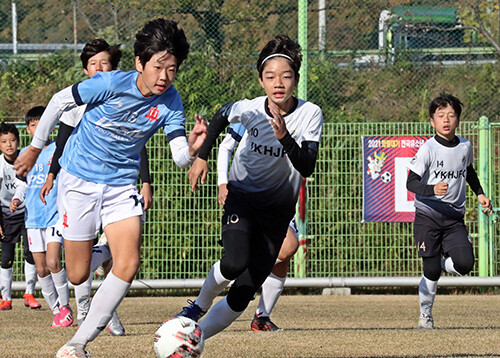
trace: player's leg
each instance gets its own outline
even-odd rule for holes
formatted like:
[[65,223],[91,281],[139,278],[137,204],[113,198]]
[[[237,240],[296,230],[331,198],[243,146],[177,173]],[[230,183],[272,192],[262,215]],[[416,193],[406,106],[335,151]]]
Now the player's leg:
[[433,329],[433,324],[432,308],[437,291],[438,281],[441,275],[441,252],[442,234],[440,228],[436,228],[421,224],[422,221],[430,221],[423,216],[421,217],[417,212],[414,225],[414,237],[418,252],[418,256],[422,258],[423,276],[419,284],[419,293],[420,313],[418,325],[418,329]]
[[266,279],[263,284],[260,298],[258,306],[251,324],[251,329],[255,331],[275,331],[280,329],[269,318],[272,311],[283,290],[290,261],[298,248],[298,236],[295,230],[289,227],[284,241],[281,247],[280,252],[271,273]]
[[213,265],[203,284],[199,294],[194,302],[188,301],[189,305],[185,307],[175,316],[184,316],[197,321],[206,313],[211,306],[213,301],[231,281],[235,279],[245,271],[249,262],[251,226],[249,224],[249,213],[246,200],[242,199],[238,193],[230,192],[226,198],[224,215],[221,220],[222,224],[222,244],[224,248],[223,257]]
[[19,231],[23,238],[24,269],[26,286],[25,293],[23,297],[25,300],[24,305],[33,309],[37,309],[41,307],[41,306],[37,301],[34,296],[35,287],[37,279],[37,270],[32,253],[30,250],[29,239],[27,231],[24,224],[24,215],[22,221],[18,223],[19,227]]
[[2,296],[2,300],[0,303],[0,310],[8,310],[12,309],[12,291],[13,269],[12,269],[15,251],[15,242],[7,241],[1,241],[1,257],[0,280],[0,287]]
[[472,270],[474,263],[474,257],[473,248],[466,228],[463,222],[457,222],[456,225],[446,232],[443,239],[443,250],[446,256],[441,262],[443,271],[451,274],[462,275],[466,275]]
[[106,225],[104,229],[108,238],[110,248],[114,261],[114,265],[111,271],[95,294],[90,306],[90,309],[86,318],[74,336],[67,344],[84,349],[87,343],[95,339],[100,332],[104,329],[110,320],[113,313],[127,293],[134,276],[139,266],[140,261],[139,254],[141,230],[140,231],[141,223],[139,215],[121,221]]
[[247,269],[240,275],[236,279],[232,285],[226,297],[221,300],[210,310],[205,318],[201,321],[200,326],[206,338],[210,337],[221,331],[227,327],[237,318],[241,315],[250,302],[254,298],[255,294],[270,273],[274,265],[283,242],[291,215],[284,218],[275,215],[285,210],[274,210],[267,212],[258,207],[258,214],[253,210],[252,220],[247,227],[252,228],[249,241],[250,249],[250,255]]

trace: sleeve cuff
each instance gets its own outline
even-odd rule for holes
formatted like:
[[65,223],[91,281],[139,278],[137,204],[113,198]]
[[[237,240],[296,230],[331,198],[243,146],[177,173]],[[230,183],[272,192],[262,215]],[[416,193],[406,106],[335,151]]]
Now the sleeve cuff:
[[37,137],[33,137],[32,141],[31,142],[31,146],[32,146],[38,149],[43,149],[47,141],[47,140],[42,139]]

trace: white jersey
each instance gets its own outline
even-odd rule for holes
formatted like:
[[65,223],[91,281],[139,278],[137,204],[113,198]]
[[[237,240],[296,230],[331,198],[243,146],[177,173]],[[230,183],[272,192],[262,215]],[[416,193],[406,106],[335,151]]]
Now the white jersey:
[[444,182],[448,184],[448,189],[446,194],[442,196],[426,196],[416,195],[415,200],[415,208],[432,217],[432,212],[437,211],[448,216],[455,217],[457,214],[463,216],[465,212],[465,204],[467,167],[473,163],[473,151],[471,143],[467,139],[457,136],[459,140],[459,144],[453,147],[449,147],[439,143],[434,137],[430,139],[419,149],[417,153],[410,162],[408,169],[420,176],[427,185],[435,185],[440,182]]
[[76,127],[81,120],[85,111],[87,107],[86,103],[83,105],[79,106],[70,110],[66,111],[63,112],[59,120],[61,122],[65,124],[74,128]]
[[[234,123],[240,123],[247,129],[236,152],[229,175],[229,184],[246,192],[269,192],[271,196],[281,200],[286,197],[296,201],[302,180],[301,174],[295,169],[285,153],[281,144],[275,135],[270,120],[272,116],[266,112],[266,103],[267,95],[250,100],[241,100],[233,104],[229,116],[229,122]],[[300,147],[303,141],[320,142],[322,132],[323,116],[320,107],[312,103],[298,99],[298,104],[294,111],[284,116],[287,130]]]
[[15,213],[10,212],[10,204],[13,198],[16,191],[17,185],[16,176],[16,172],[13,168],[13,163],[8,162],[3,153],[0,156],[0,182],[1,186],[0,193],[0,202],[2,209],[2,214],[4,218],[7,218],[18,215],[24,212],[25,207],[24,203],[20,205]]

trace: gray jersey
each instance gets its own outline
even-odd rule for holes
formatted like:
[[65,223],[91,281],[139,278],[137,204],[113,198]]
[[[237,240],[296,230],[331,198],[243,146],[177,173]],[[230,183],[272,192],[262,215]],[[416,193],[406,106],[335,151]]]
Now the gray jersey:
[[473,163],[473,151],[471,143],[466,138],[458,137],[459,141],[459,145],[452,147],[448,147],[437,142],[435,138],[431,138],[419,149],[417,153],[410,162],[408,169],[419,175],[426,184],[431,185],[435,185],[440,182],[444,182],[448,184],[448,189],[446,194],[442,196],[426,196],[416,195],[415,200],[415,208],[432,217],[432,212],[437,211],[450,217],[463,216],[465,213],[465,203],[467,167]]
[[[229,122],[234,123],[241,122],[247,130],[238,147],[230,170],[229,183],[247,192],[268,192],[273,197],[280,199],[286,197],[293,200],[297,198],[302,178],[299,172],[295,169],[285,153],[281,144],[275,136],[273,129],[269,121],[271,117],[265,111],[266,95],[252,100],[242,100],[235,102],[229,115]],[[284,117],[287,129],[296,142],[301,146],[302,141],[319,142],[321,138],[323,118],[321,109],[316,105],[299,99],[296,109]]]
[[8,218],[13,216],[18,215],[24,212],[24,202],[20,205],[15,213],[10,212],[10,204],[13,198],[16,191],[17,186],[16,177],[16,172],[13,168],[13,164],[10,164],[5,157],[3,153],[0,156],[0,202],[2,210],[2,214],[4,218]]

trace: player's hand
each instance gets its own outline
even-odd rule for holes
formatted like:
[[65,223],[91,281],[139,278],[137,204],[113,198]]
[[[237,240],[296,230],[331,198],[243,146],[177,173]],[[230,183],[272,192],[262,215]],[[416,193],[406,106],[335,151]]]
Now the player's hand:
[[42,202],[46,205],[47,205],[45,198],[45,196],[49,195],[50,192],[54,185],[54,181],[55,177],[53,173],[49,173],[45,182],[40,191],[40,195],[39,196]]
[[434,186],[434,194],[437,196],[442,196],[446,194],[448,189],[448,184],[444,182],[440,182]]
[[188,172],[189,180],[192,191],[199,189],[197,183],[198,185],[198,180],[201,175],[201,184],[205,184],[207,174],[209,170],[207,161],[198,157],[193,163],[191,167]]
[[484,209],[482,210],[484,214],[489,213],[490,215],[494,212],[493,211],[492,205],[490,199],[485,196],[484,194],[480,194],[479,196],[478,194],[478,200],[481,205]]
[[24,178],[33,167],[41,151],[41,149],[36,148],[30,145],[18,157],[15,161],[13,167],[16,171],[17,175]]
[[20,204],[20,200],[16,198],[15,198],[11,201],[10,206],[10,210],[13,214],[16,211]]
[[3,241],[4,240],[4,236],[3,229],[0,225],[0,241]]
[[276,104],[272,103],[269,103],[268,107],[273,117],[274,118],[270,119],[270,123],[273,128],[275,135],[278,140],[280,140],[286,135],[287,131],[287,130],[284,118],[281,114],[279,109]]
[[140,194],[142,195],[144,203],[144,211],[146,211],[152,207],[153,199],[152,191],[150,183],[144,182],[142,185],[142,190],[141,188]]
[[207,131],[208,125],[205,119],[201,116],[196,114],[195,116],[196,122],[194,126],[189,135],[188,141],[189,147],[189,155],[192,157],[196,156],[199,152],[205,139],[207,135]]
[[220,184],[218,188],[218,202],[220,205],[224,205],[228,193],[227,184]]

